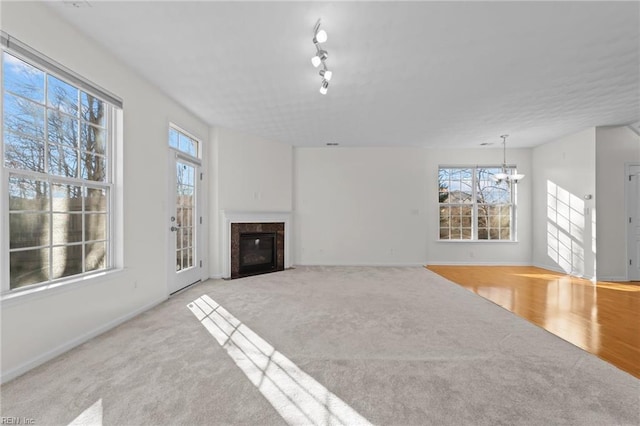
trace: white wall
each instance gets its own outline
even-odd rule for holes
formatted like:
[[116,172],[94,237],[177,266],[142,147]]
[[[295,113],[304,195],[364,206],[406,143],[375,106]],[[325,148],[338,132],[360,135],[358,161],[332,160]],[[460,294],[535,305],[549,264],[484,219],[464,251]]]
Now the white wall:
[[[295,148],[294,156],[295,263],[300,264],[326,264],[417,265],[429,263],[529,264],[531,257],[530,186],[526,178],[518,186],[518,232],[520,243],[479,242],[438,242],[438,166],[467,164],[494,165],[501,163],[502,151],[493,149],[441,150],[413,148]],[[516,163],[522,173],[528,174],[530,170],[529,150],[509,150],[509,163]]]
[[627,279],[627,215],[625,209],[625,165],[632,162],[640,165],[640,137],[630,129],[626,127],[602,127],[596,129],[596,169],[597,213],[597,274],[598,280],[606,280],[623,281]]
[[[533,194],[533,265],[591,279],[596,271],[595,245],[596,189],[596,132],[594,127],[534,148],[532,160]],[[585,195],[591,195],[593,199],[585,200]]]
[[1,347],[3,380],[10,378],[51,357],[118,322],[165,299],[167,295],[167,270],[157,266],[166,264],[168,240],[167,231],[169,213],[167,200],[168,186],[168,125],[171,121],[198,137],[207,145],[209,129],[207,125],[138,76],[99,46],[61,20],[44,5],[30,2],[2,2],[1,29],[88,79],[121,97],[124,102],[124,241],[124,270],[112,276],[42,297],[2,304],[2,336]]
[[424,166],[424,151],[419,149],[363,148],[296,148],[294,157],[295,207],[294,225],[295,251],[295,264],[345,264],[349,265],[422,264],[426,257],[426,246],[424,238],[426,231],[425,214],[426,170]]
[[213,172],[209,194],[210,204],[210,240],[211,248],[210,257],[211,269],[210,276],[218,278],[222,274],[220,215],[220,211],[265,212],[290,212],[292,208],[292,188],[293,184],[292,169],[292,146],[267,140],[237,131],[223,128],[211,129],[212,148],[209,158],[210,168]]

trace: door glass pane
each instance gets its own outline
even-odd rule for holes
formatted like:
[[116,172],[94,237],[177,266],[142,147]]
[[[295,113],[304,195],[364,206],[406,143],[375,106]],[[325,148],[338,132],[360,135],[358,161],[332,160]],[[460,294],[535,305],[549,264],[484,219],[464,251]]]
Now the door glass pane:
[[179,271],[193,267],[194,250],[193,233],[193,229],[195,209],[193,208],[195,205],[194,198],[196,189],[195,185],[196,179],[196,168],[190,164],[176,161],[176,214],[178,231],[176,233],[176,270]]

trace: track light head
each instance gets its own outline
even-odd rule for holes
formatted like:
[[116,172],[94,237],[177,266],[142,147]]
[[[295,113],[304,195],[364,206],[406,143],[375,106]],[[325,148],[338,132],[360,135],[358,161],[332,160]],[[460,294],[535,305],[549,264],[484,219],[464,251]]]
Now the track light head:
[[319,92],[324,95],[326,95],[328,88],[329,82],[325,79],[323,79]]
[[331,71],[327,69],[321,69],[319,73],[322,78],[323,76],[324,80],[329,81],[332,79],[332,71]]
[[318,50],[316,54],[311,60],[313,66],[317,68],[318,66],[328,58],[328,53],[324,50]]
[[314,44],[322,43],[326,42],[328,37],[326,31],[321,29],[317,31],[313,39]]

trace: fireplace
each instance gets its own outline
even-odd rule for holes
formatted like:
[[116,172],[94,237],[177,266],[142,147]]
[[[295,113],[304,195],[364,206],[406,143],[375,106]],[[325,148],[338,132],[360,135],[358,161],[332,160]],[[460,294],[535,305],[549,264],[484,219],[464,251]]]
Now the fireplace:
[[239,278],[252,275],[285,270],[285,240],[284,236],[285,226],[284,222],[231,223],[230,230],[230,278]]
[[239,234],[239,275],[243,276],[271,272],[276,270],[276,233],[265,233],[247,232]]

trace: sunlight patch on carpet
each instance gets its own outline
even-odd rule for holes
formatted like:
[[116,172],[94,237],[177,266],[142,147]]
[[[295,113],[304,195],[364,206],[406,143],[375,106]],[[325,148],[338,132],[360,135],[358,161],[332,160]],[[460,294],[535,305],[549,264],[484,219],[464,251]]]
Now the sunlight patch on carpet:
[[98,400],[84,411],[67,426],[102,426],[103,422],[103,409],[102,400],[101,398]]
[[302,370],[208,296],[205,295],[188,304],[189,309],[223,348],[243,372],[289,425],[371,425],[371,423],[338,397]]

